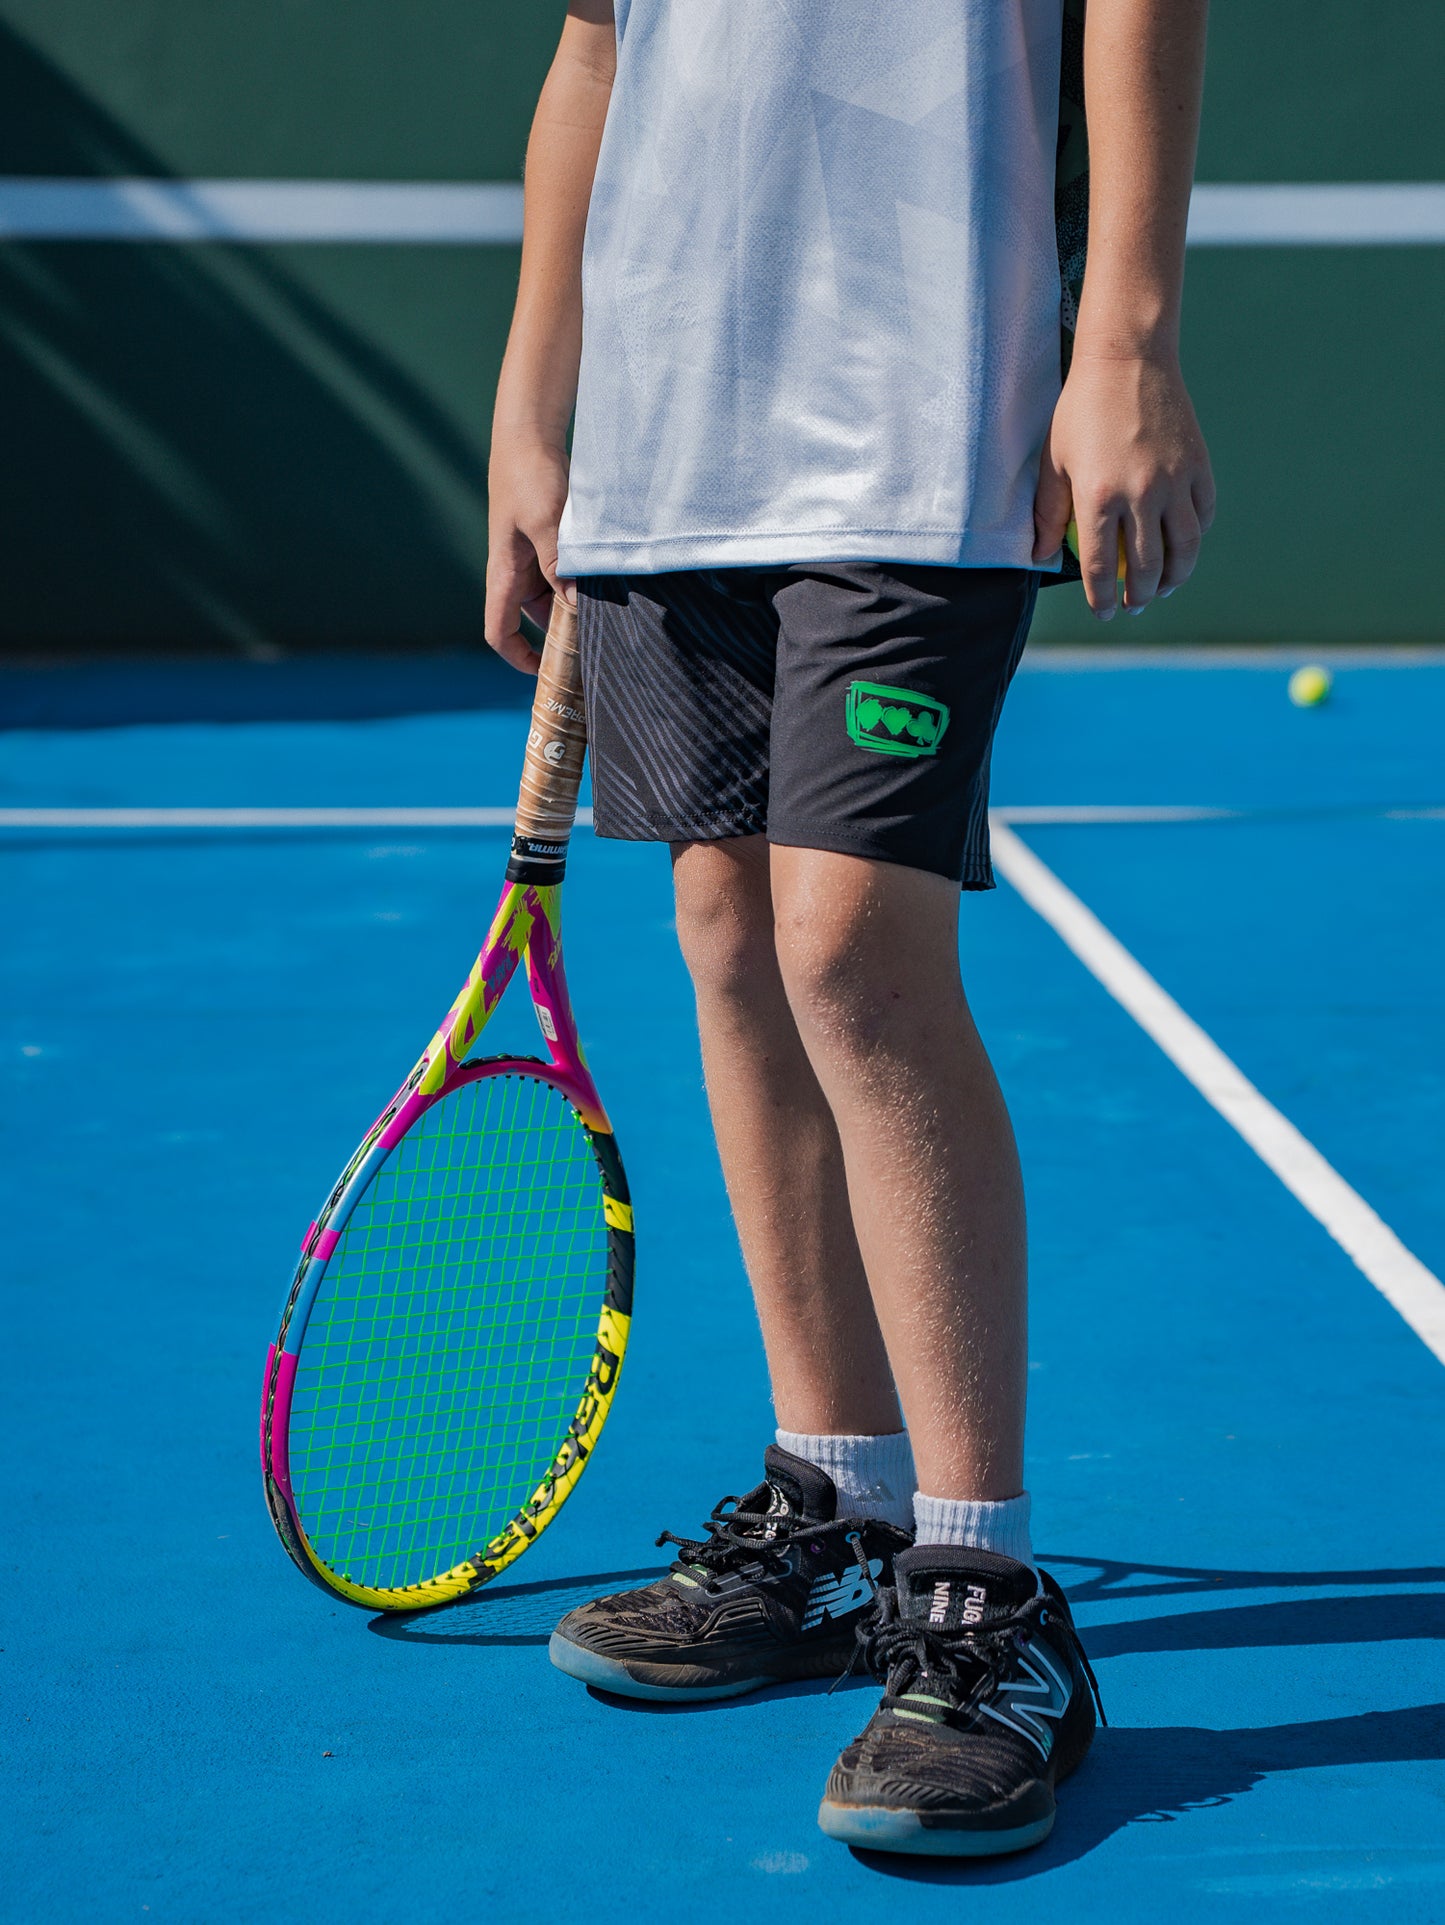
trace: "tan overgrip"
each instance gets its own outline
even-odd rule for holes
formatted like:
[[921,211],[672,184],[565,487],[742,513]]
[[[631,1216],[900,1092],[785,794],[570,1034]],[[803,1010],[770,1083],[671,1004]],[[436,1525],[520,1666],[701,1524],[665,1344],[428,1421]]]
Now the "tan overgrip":
[[529,873],[512,879],[531,881],[560,879],[573,824],[586,750],[586,731],[576,610],[555,595],[538,676],[517,809],[512,866],[522,865],[530,871],[555,870],[555,875]]

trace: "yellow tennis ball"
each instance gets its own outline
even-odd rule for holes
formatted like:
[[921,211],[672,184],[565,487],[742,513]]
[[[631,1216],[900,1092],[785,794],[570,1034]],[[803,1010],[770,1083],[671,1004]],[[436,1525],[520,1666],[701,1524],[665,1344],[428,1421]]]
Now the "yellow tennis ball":
[[1290,677],[1288,685],[1289,700],[1298,707],[1313,707],[1323,703],[1331,691],[1332,678],[1327,669],[1316,664],[1299,667]]
[[[1080,559],[1077,521],[1071,517],[1067,525],[1065,537],[1066,544],[1076,560]],[[1118,537],[1118,567],[1117,578],[1120,583],[1125,581],[1127,564],[1127,552],[1122,528]]]

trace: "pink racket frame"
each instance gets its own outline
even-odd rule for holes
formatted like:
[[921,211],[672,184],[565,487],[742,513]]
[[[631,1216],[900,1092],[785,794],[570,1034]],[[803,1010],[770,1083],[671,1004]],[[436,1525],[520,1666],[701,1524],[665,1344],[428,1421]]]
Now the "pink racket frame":
[[[414,1609],[449,1600],[490,1580],[544,1529],[576,1481],[609,1409],[630,1325],[632,1273],[632,1212],[611,1126],[586,1064],[576,1029],[562,961],[558,886],[510,882],[503,890],[487,939],[466,982],[414,1069],[363,1139],[306,1235],[277,1338],[268,1355],[261,1412],[261,1455],[269,1505],[276,1528],[297,1566],[328,1590],[370,1609]],[[292,1486],[287,1439],[295,1374],[308,1319],[327,1266],[361,1194],[395,1145],[423,1112],[468,1081],[520,1072],[550,1083],[570,1100],[585,1125],[602,1173],[604,1214],[609,1238],[609,1287],[601,1312],[597,1351],[576,1413],[554,1461],[528,1503],[497,1537],[465,1563],[426,1582],[389,1591],[354,1583],[325,1564],[309,1543]],[[532,1001],[551,1060],[501,1056],[467,1063],[468,1054],[524,958]]]

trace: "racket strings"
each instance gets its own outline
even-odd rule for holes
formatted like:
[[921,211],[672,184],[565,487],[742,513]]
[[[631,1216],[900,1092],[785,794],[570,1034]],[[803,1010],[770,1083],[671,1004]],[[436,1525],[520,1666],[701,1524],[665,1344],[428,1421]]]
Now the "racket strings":
[[411,1584],[450,1568],[482,1547],[529,1499],[560,1446],[583,1391],[608,1270],[601,1180],[584,1128],[566,1097],[536,1077],[506,1076],[471,1081],[429,1108],[392,1152],[362,1195],[330,1261],[302,1345],[290,1423],[291,1470],[301,1519],[319,1556],[352,1580],[381,1587]]

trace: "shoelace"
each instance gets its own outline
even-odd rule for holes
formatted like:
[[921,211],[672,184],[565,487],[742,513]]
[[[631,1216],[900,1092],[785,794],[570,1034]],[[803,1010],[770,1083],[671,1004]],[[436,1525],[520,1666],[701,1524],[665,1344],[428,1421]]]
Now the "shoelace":
[[966,1714],[1000,1688],[1016,1637],[1028,1638],[1045,1624],[1056,1628],[1076,1656],[1088,1682],[1100,1722],[1108,1726],[1097,1679],[1070,1618],[1056,1610],[1047,1596],[1038,1594],[1008,1617],[989,1626],[941,1629],[900,1616],[895,1587],[876,1592],[876,1611],[857,1626],[855,1650],[843,1678],[851,1676],[860,1658],[885,1691],[884,1706],[891,1708],[920,1676],[948,1678],[960,1694],[953,1711]]
[[[703,1570],[711,1577],[759,1563],[767,1574],[778,1574],[788,1569],[786,1551],[795,1543],[842,1532],[858,1554],[860,1565],[876,1598],[878,1589],[871,1575],[854,1519],[837,1519],[827,1522],[800,1520],[792,1523],[776,1520],[771,1537],[764,1538],[761,1531],[772,1520],[759,1513],[739,1513],[726,1507],[737,1504],[735,1495],[722,1498],[703,1526],[709,1535],[703,1540],[690,1540],[665,1530],[656,1537],[656,1546],[672,1543],[682,1552],[678,1563]],[[752,1529],[738,1527],[736,1520],[741,1515]]]

